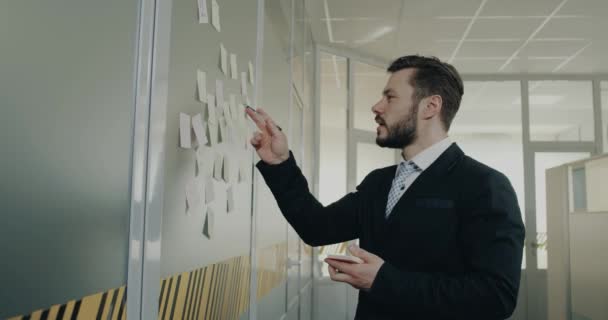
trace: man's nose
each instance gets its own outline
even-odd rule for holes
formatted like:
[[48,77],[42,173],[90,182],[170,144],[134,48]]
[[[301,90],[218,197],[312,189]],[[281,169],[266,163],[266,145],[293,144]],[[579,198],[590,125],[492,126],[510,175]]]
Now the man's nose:
[[372,106],[371,111],[375,114],[377,115],[383,113],[385,108],[384,103],[384,97],[377,102],[377,103]]

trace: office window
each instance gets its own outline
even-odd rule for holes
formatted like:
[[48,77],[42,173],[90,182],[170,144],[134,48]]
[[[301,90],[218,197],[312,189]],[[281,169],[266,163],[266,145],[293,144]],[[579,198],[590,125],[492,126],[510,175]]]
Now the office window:
[[588,81],[531,81],[529,85],[530,129],[530,137],[532,141],[594,141],[593,105],[592,100],[592,83]]
[[353,95],[354,115],[354,128],[364,130],[371,131],[375,133],[377,125],[374,119],[374,115],[371,109],[382,97],[382,92],[388,79],[389,75],[385,69],[360,62],[353,62],[353,77],[354,87]]
[[321,80],[320,87],[320,152],[319,175],[319,201],[325,205],[332,203],[346,194],[346,155],[347,141],[346,137],[347,87],[346,58],[321,52],[320,57],[320,76]]

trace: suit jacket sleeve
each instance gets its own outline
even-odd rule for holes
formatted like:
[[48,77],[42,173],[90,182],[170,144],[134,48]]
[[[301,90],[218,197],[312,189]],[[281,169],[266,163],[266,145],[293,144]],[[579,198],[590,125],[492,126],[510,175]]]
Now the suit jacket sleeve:
[[304,242],[312,246],[316,246],[337,243],[358,238],[360,229],[361,201],[365,194],[363,186],[368,184],[364,181],[357,188],[357,192],[350,193],[339,200],[327,206],[323,206],[309,191],[307,182],[297,165],[291,151],[289,159],[277,165],[269,165],[260,160],[256,165],[273,194],[282,213]]
[[379,271],[369,292],[370,297],[396,308],[404,308],[429,317],[461,319],[473,318],[478,319],[505,319],[513,312],[516,303],[520,277],[524,235],[524,228],[515,194],[507,178],[498,173],[491,173],[480,186],[475,187],[476,193],[468,195],[461,213],[461,232],[460,241],[467,271],[461,274],[414,272],[399,269],[389,263],[385,262]]

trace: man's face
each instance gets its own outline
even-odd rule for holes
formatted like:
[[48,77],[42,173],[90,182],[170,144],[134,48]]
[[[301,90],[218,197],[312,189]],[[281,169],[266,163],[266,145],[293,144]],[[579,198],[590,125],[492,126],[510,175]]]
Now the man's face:
[[376,143],[381,147],[396,148],[400,149],[410,145],[416,140],[417,118],[418,105],[414,98],[414,89],[411,85],[409,79],[414,74],[414,69],[404,69],[391,74],[391,75],[384,89],[382,98],[371,109],[376,116],[374,121],[378,122]]

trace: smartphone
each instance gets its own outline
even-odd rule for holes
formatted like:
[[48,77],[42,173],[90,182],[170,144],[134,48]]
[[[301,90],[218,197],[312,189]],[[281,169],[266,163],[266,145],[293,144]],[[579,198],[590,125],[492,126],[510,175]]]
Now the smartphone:
[[351,263],[360,264],[364,263],[364,261],[358,257],[346,255],[329,255],[328,254],[327,259],[338,260],[336,261]]

